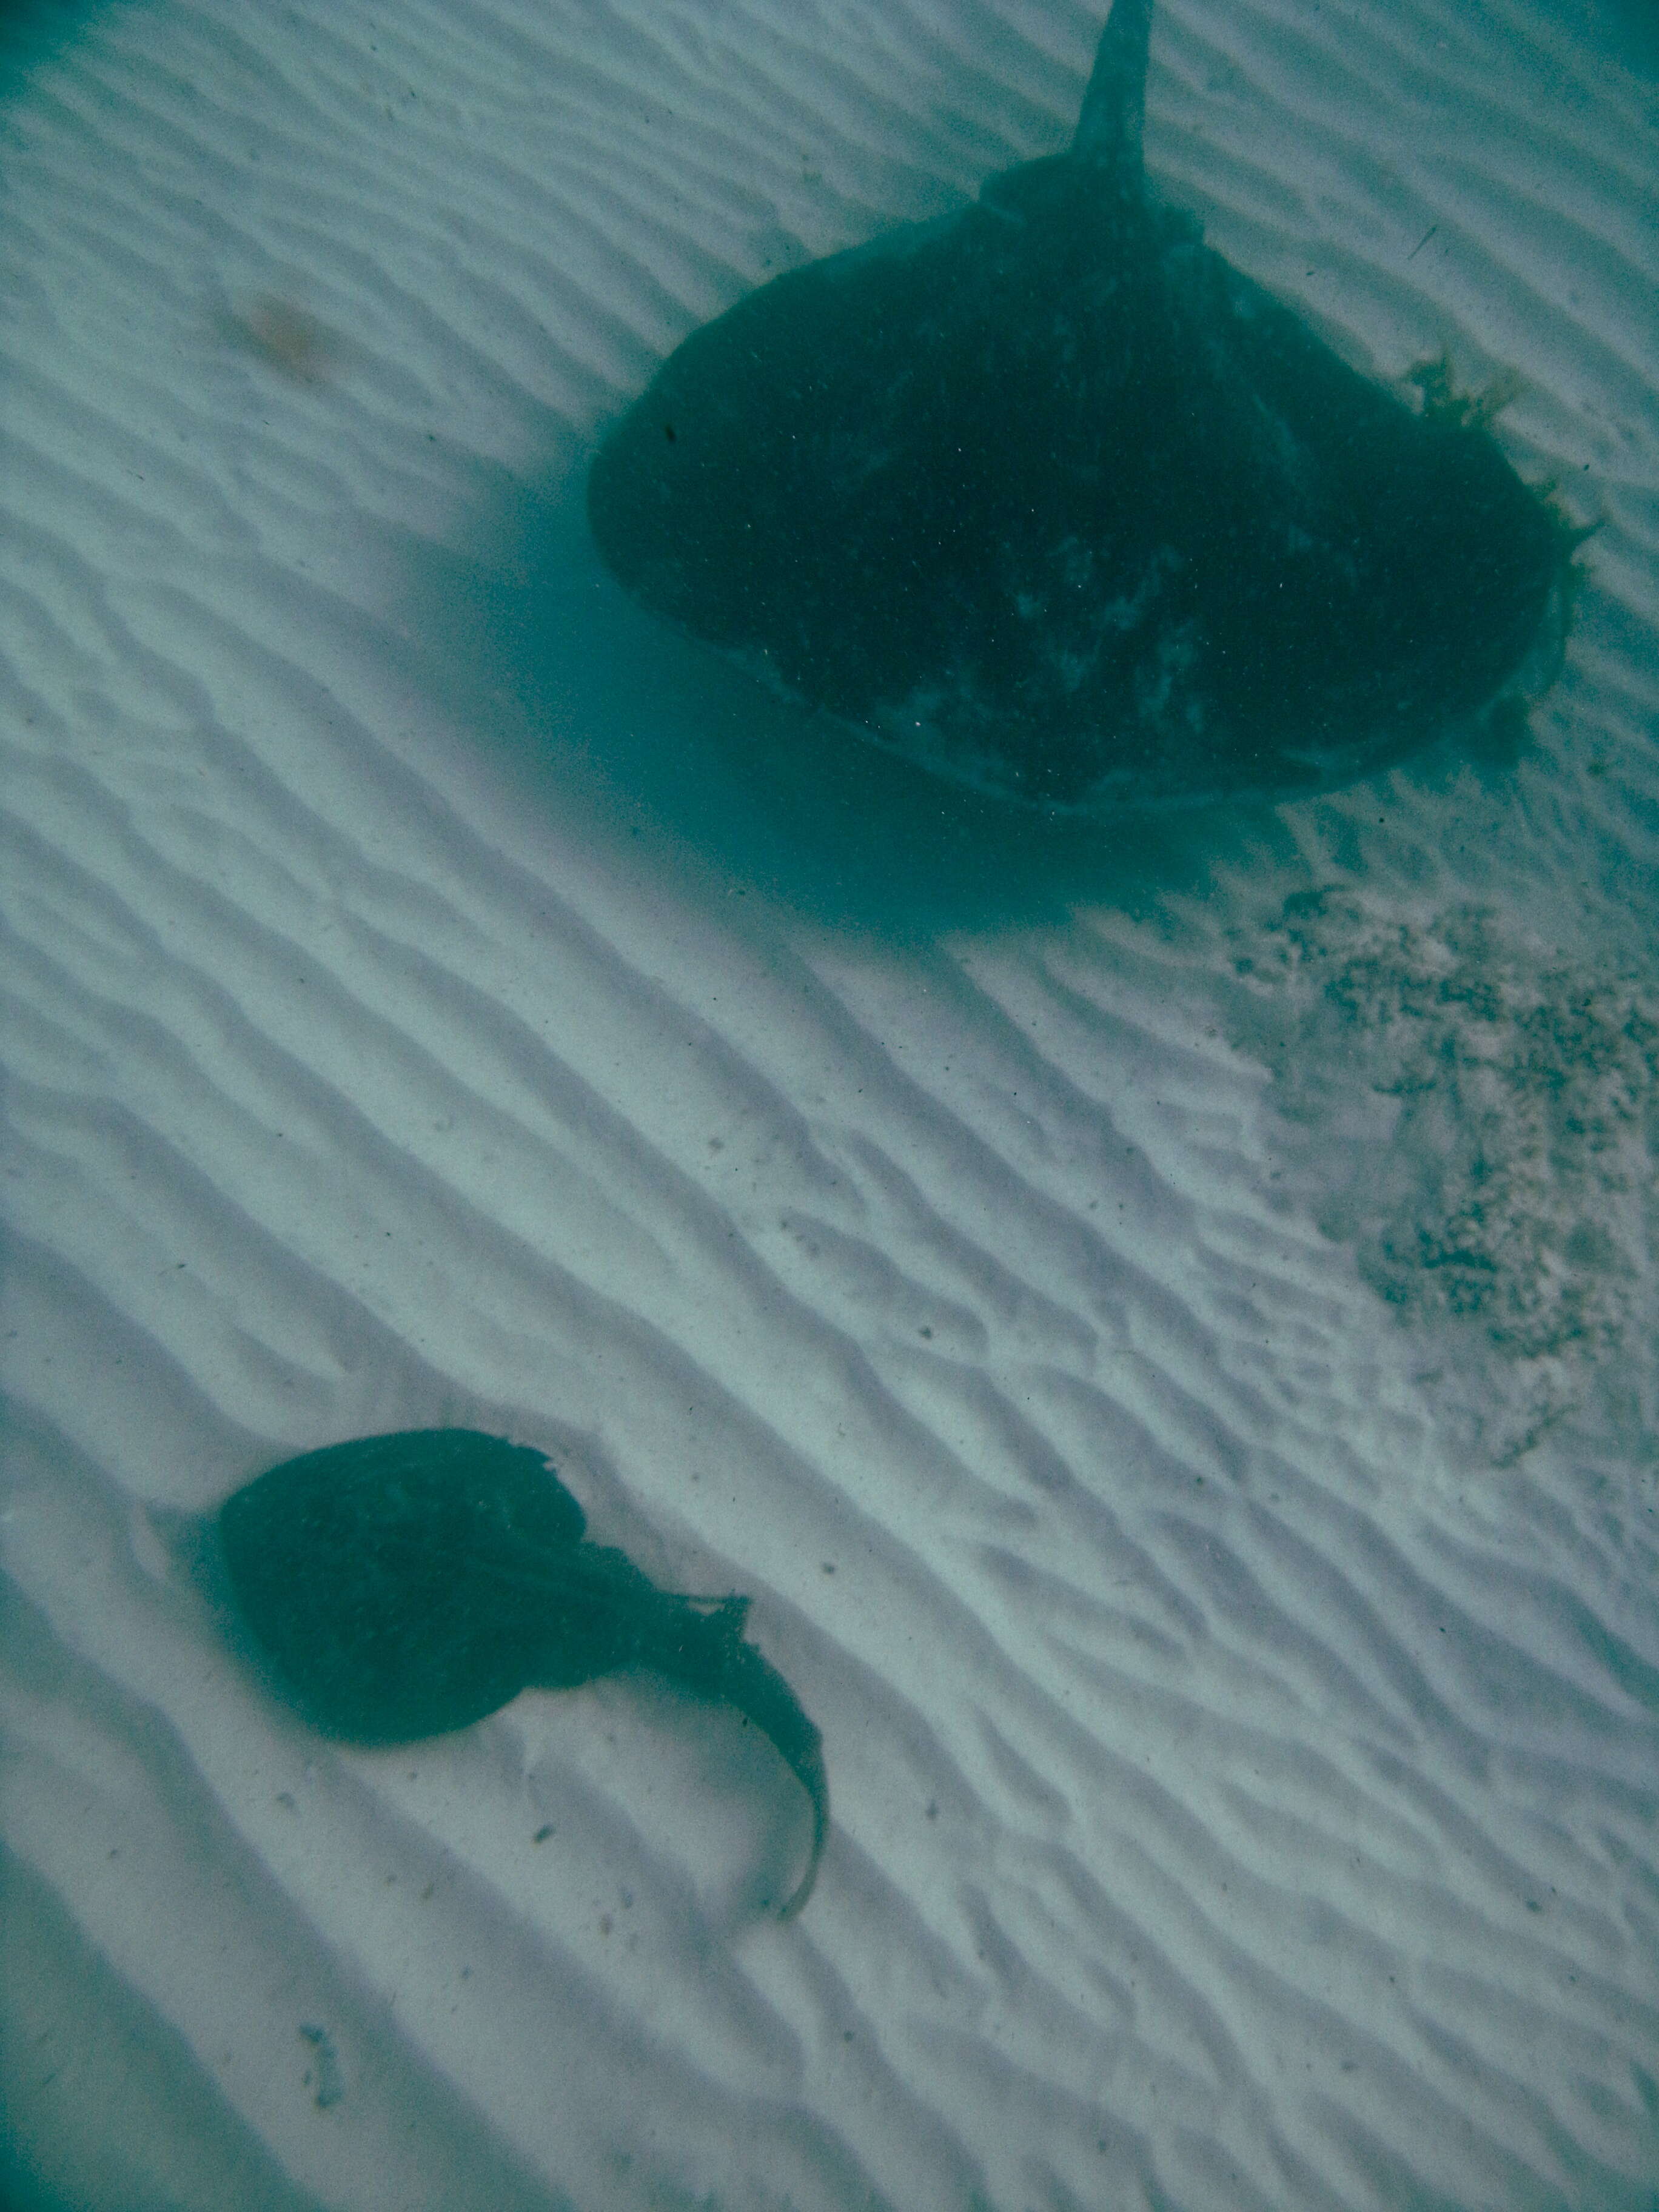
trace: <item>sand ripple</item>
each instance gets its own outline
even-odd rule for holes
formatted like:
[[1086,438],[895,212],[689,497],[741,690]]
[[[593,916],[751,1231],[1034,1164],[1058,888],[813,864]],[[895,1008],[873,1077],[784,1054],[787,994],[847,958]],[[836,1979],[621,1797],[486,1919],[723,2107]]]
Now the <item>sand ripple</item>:
[[[1318,805],[1101,840],[1049,839],[833,747],[621,602],[586,546],[578,495],[592,437],[685,331],[787,264],[955,205],[989,168],[1064,143],[1098,25],[1095,8],[915,4],[199,5],[109,9],[15,59],[8,97],[0,825],[6,1090],[3,2093],[25,2164],[71,2205],[684,2208],[1642,2207],[1659,2165],[1659,1615],[1652,1496],[1654,627],[1659,600],[1652,87],[1523,7],[1170,4],[1156,29],[1149,160],[1223,247],[1382,375],[1446,347],[1466,384],[1520,372],[1504,432],[1519,466],[1600,520],[1570,665],[1518,763],[1437,759]],[[606,1536],[682,1587],[752,1591],[754,1632],[824,1730],[836,1825],[811,1910],[786,1929],[764,1910],[799,1863],[799,1796],[735,1723],[631,1681],[520,1702],[473,1731],[406,1752],[341,1753],[307,1736],[237,1670],[194,1566],[201,1516],[262,1465],[343,1435],[453,1420],[546,1448]]]

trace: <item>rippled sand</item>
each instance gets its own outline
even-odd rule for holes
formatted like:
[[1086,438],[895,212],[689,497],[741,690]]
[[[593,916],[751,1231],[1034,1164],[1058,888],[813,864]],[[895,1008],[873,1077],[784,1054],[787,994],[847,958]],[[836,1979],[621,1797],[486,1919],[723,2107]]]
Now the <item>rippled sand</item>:
[[[1653,1489],[1659,491],[1653,84],[1530,6],[1183,0],[1155,24],[1148,167],[1224,252],[1380,376],[1446,349],[1466,386],[1519,374],[1501,431],[1517,467],[1595,521],[1568,667],[1515,760],[1437,755],[1321,804],[1102,834],[1011,823],[796,717],[625,603],[581,528],[581,475],[597,435],[686,331],[781,266],[959,204],[990,169],[1066,142],[1100,9],[953,0],[249,7],[164,0],[57,20],[6,94],[0,665],[6,1169],[0,2087],[25,2166],[74,2212],[330,2207],[1280,2212],[1433,2204],[1638,2212],[1659,2168],[1659,1553]],[[823,1730],[836,1822],[810,1909],[784,1928],[765,1909],[799,1860],[799,1795],[735,1721],[638,1680],[522,1699],[474,1730],[404,1752],[340,1753],[305,1733],[238,1667],[198,1565],[201,1517],[262,1466],[349,1434],[454,1421],[547,1449],[607,1540],[678,1588],[752,1592],[751,1632]]]

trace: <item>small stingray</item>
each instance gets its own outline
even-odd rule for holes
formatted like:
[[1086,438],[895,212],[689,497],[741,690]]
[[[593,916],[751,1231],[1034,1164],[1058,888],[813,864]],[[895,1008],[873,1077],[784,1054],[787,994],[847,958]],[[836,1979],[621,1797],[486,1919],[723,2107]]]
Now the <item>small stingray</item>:
[[809,1898],[829,1826],[828,1790],[819,1734],[779,1673],[744,1638],[747,1597],[696,1598],[659,1589],[620,1552],[586,1540],[582,1510],[538,1452],[459,1429],[409,1431],[337,1444],[281,1463],[228,1498],[218,1516],[221,1546],[235,1601],[292,1703],[322,1732],[359,1743],[396,1743],[464,1727],[496,1710],[526,1687],[566,1688],[626,1668],[652,1668],[697,1694],[731,1704],[766,1735],[805,1790],[813,1813],[810,1862],[781,1913],[793,1917]]
[[650,611],[729,653],[773,686],[956,782],[1049,809],[1081,811],[1297,795],[1356,779],[1553,678],[1564,638],[1571,530],[1504,459],[1474,407],[1421,410],[1346,366],[1285,307],[1205,246],[1195,218],[1163,204],[1146,181],[1140,149],[1152,0],[1115,0],[1070,149],[993,176],[970,208],[781,276],[685,340],[602,444],[588,479],[589,523],[607,566]]

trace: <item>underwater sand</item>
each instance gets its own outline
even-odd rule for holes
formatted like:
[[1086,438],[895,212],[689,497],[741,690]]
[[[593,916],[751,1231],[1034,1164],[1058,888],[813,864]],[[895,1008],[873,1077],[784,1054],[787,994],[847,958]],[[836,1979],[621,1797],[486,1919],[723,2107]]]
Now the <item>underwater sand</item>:
[[[1658,86],[1604,10],[1571,35],[1544,6],[1180,0],[1155,22],[1147,163],[1224,252],[1382,376],[1447,347],[1464,385],[1518,372],[1505,449],[1598,533],[1566,670],[1516,760],[1434,753],[1329,800],[1103,832],[1014,823],[818,732],[635,610],[602,574],[580,520],[592,441],[687,331],[788,263],[957,205],[991,169],[1066,143],[1102,11],[1013,1],[139,4],[43,13],[8,63],[0,422],[6,1165],[0,2093],[35,2203],[106,2208],[994,2212],[1648,2207],[1659,2164],[1659,1582],[1653,1187],[1659,1112],[1659,552]],[[401,1752],[341,1752],[309,1735],[239,1668],[190,1563],[199,1518],[264,1466],[345,1436],[444,1422],[548,1450],[605,1540],[678,1588],[752,1593],[751,1632],[823,1731],[836,1824],[811,1905],[787,1928],[763,1909],[799,1860],[799,1793],[733,1721],[639,1681],[522,1699],[469,1732]]]

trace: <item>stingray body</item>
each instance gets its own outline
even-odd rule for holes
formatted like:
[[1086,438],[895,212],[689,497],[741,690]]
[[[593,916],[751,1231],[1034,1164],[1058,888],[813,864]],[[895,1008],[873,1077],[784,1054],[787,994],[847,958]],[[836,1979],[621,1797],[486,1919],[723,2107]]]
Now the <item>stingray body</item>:
[[1513,686],[1535,681],[1559,649],[1570,533],[1466,411],[1415,410],[1346,365],[1285,307],[1205,246],[1197,223],[1148,190],[1139,149],[1152,0],[1115,0],[1070,150],[993,177],[969,210],[785,274],[686,339],[601,446],[589,477],[589,520],[606,564],[650,610],[732,653],[773,685],[960,783],[1049,808],[1088,810],[1301,793],[1350,780],[1478,715]]
[[814,1824],[810,1863],[783,1913],[798,1912],[810,1893],[828,1826],[828,1794],[819,1735],[777,1671],[743,1637],[746,1598],[700,1599],[660,1589],[619,1552],[586,1540],[581,1509],[539,1454],[476,1431],[436,1429],[342,1443],[280,1464],[232,1495],[219,1512],[220,1546],[236,1603],[286,1695],[316,1728],[363,1744],[405,1741],[466,1726],[531,1686],[561,1689],[628,1668],[651,1668],[697,1694],[732,1705],[766,1735],[808,1793]]

